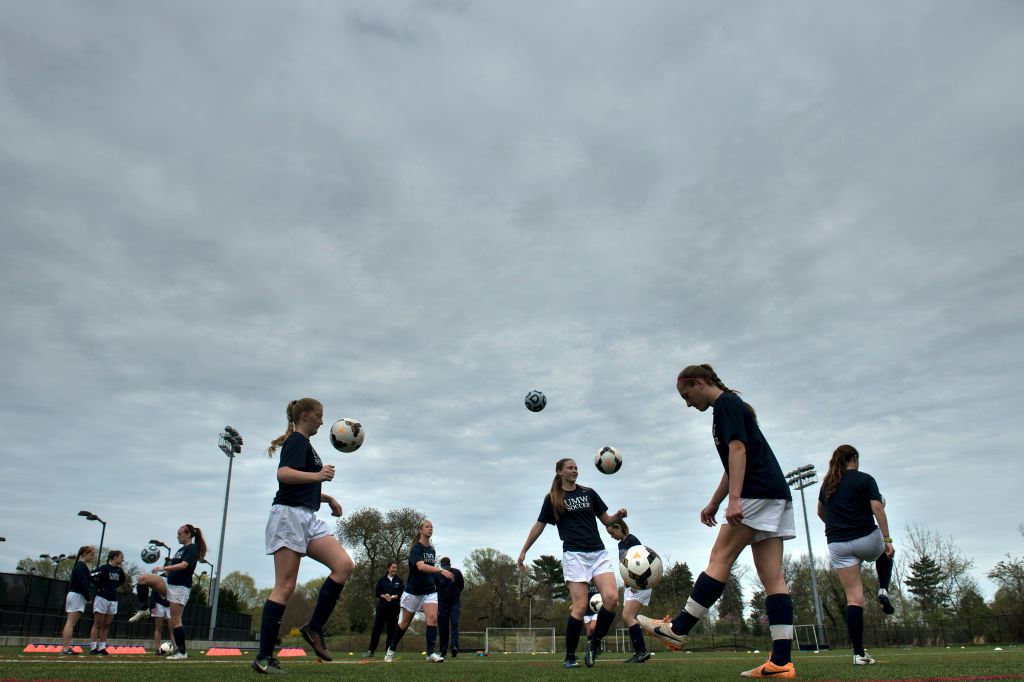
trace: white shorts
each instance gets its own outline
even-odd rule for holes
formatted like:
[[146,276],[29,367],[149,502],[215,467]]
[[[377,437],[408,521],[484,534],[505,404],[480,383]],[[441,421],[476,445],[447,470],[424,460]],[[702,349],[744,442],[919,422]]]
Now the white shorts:
[[595,575],[600,575],[606,573],[613,573],[613,568],[607,550],[601,550],[592,552],[586,552],[564,551],[563,556],[563,574],[566,582],[572,582],[589,583]]
[[402,609],[411,613],[415,613],[422,610],[422,606],[426,604],[438,604],[438,598],[436,592],[424,595],[415,595],[405,592],[401,598],[400,605]]
[[86,605],[86,598],[85,596],[75,592],[68,592],[65,602],[65,610],[67,613],[76,612],[82,612],[84,613]]
[[778,537],[784,540],[796,538],[793,505],[791,500],[742,498],[741,503],[744,516],[742,524],[757,530],[750,544],[755,544],[766,539]]
[[173,604],[186,605],[190,595],[191,587],[167,584],[166,583],[167,596],[167,600]]
[[832,564],[835,569],[857,566],[866,561],[872,562],[878,559],[884,551],[884,543],[880,529],[876,528],[873,532],[865,536],[849,541],[828,543],[828,548]]
[[592,621],[597,618],[597,614],[585,614],[583,618],[584,625],[585,624],[589,623]]
[[641,590],[637,590],[627,585],[624,590],[624,602],[635,601],[640,603],[644,606],[648,606],[651,598],[652,591],[651,589]]
[[103,614],[116,615],[118,608],[118,600],[108,600],[105,598],[97,595],[94,599],[93,604],[93,614]]
[[[159,604],[155,604],[151,611],[151,616],[154,618],[170,618],[171,616],[170,607]],[[187,603],[187,597],[186,600]]]
[[271,555],[281,548],[287,548],[305,556],[310,542],[319,538],[332,535],[329,526],[317,517],[313,511],[308,508],[274,504],[271,509],[265,532],[266,554]]

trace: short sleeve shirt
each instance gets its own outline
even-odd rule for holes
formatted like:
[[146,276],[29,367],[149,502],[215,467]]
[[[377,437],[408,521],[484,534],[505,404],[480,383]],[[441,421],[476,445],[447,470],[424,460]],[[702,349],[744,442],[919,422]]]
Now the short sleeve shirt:
[[188,587],[192,587],[192,579],[198,560],[199,554],[197,545],[192,543],[178,549],[173,558],[171,564],[178,564],[184,562],[188,564],[187,568],[183,570],[169,571],[164,574],[168,585],[172,585]]
[[101,597],[110,601],[117,601],[117,588],[125,582],[126,576],[121,568],[108,563],[101,566],[93,573],[93,579],[97,588],[96,594]]
[[417,568],[417,564],[421,561],[430,566],[435,566],[436,550],[430,546],[424,546],[421,542],[416,542],[411,549],[408,561],[409,573],[405,591],[410,594],[418,596],[426,595],[437,592],[433,573],[423,572]]
[[607,511],[608,507],[593,489],[577,486],[575,490],[565,492],[565,500],[567,511],[556,521],[550,495],[545,496],[538,522],[556,525],[560,538],[563,542],[563,551],[588,552],[600,551],[605,548],[598,530],[596,518]]
[[850,541],[870,534],[877,528],[871,506],[871,500],[882,501],[875,479],[870,475],[855,469],[845,471],[835,491],[830,497],[826,498],[824,484],[820,489],[819,500],[826,509],[826,537],[829,543]]
[[618,542],[619,561],[622,561],[625,557],[629,548],[641,545],[641,543],[637,537],[632,534],[628,534],[624,539]]
[[[322,462],[309,440],[303,434],[293,431],[286,440],[281,450],[279,468],[285,467],[304,472],[319,472],[323,467]],[[279,482],[279,489],[272,503],[295,507],[305,507],[315,511],[319,509],[321,504],[321,482],[293,484]]]
[[735,394],[723,392],[716,400],[713,406],[713,435],[715,444],[727,475],[729,474],[729,442],[742,441],[746,450],[746,464],[741,497],[751,499],[793,499],[777,459],[759,428],[753,415],[740,398]]

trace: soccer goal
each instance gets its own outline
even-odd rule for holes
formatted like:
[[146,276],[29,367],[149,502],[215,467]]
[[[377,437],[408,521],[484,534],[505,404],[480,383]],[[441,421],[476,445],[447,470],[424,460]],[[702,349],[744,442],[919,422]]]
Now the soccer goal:
[[556,653],[555,643],[556,641],[555,628],[485,628],[485,654],[498,653]]
[[794,625],[794,642],[797,651],[815,651],[829,649],[830,647],[827,643],[819,642],[816,625]]

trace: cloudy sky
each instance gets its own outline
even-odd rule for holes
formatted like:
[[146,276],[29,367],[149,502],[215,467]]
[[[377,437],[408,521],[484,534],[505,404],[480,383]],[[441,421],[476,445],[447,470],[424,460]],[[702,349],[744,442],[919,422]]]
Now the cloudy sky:
[[[277,482],[266,446],[285,430],[287,401],[309,395],[323,401],[326,420],[358,418],[368,431],[365,445],[353,455],[332,451],[325,428],[313,443],[339,474],[327,488],[347,509],[415,507],[434,521],[436,546],[460,564],[474,548],[493,547],[516,557],[562,456],[578,458],[582,476],[614,508],[625,506],[636,535],[669,558],[703,569],[715,534],[697,521],[722,472],[710,436],[710,414],[687,410],[674,390],[674,376],[686,364],[708,362],[753,405],[785,472],[811,462],[823,473],[837,444],[853,443],[885,494],[898,551],[905,524],[920,523],[959,544],[989,597],[994,587],[983,575],[1006,553],[1021,554],[1019,447],[1021,441],[1024,175],[1024,6],[1014,2],[580,2],[451,0],[164,3],[17,0],[0,4],[0,425],[3,435],[0,570],[13,570],[17,559],[98,542],[99,525],[75,516],[85,508],[107,520],[106,544],[136,554],[151,536],[170,542],[182,522],[204,528],[216,563],[228,462],[215,445],[225,424],[239,429],[246,445],[234,465],[223,564],[272,585],[272,560],[263,553],[263,528]],[[626,465],[611,477],[589,464],[603,444],[620,448]],[[549,397],[543,413],[527,412],[522,397],[536,387]],[[529,554],[561,553],[552,527]],[[814,551],[825,556],[823,525],[811,518]],[[806,553],[803,528],[787,551]],[[326,573],[309,561],[300,580]]]

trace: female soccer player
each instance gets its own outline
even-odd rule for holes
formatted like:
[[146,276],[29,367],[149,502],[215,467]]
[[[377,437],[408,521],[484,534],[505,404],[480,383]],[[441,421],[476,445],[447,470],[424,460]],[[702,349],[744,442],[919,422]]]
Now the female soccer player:
[[[652,589],[638,590],[625,585],[624,591],[623,620],[628,629],[635,653],[626,663],[644,663],[652,656],[647,648],[643,631],[637,622],[636,617],[642,607],[648,605],[650,601]],[[606,529],[610,536],[618,541],[619,561],[623,560],[629,548],[642,545],[639,539],[629,532],[628,526],[623,520],[609,525]]]
[[271,456],[280,447],[281,451],[277,474],[279,488],[272,505],[265,532],[266,553],[274,556],[275,585],[263,609],[259,651],[251,666],[259,673],[280,673],[281,669],[273,654],[286,605],[295,588],[301,559],[307,555],[330,569],[330,573],[322,585],[310,621],[300,628],[300,633],[321,660],[331,661],[322,631],[338,600],[345,583],[354,569],[354,563],[326,523],[315,516],[322,503],[328,503],[333,517],[342,516],[342,506],[334,497],[322,492],[322,483],[334,480],[335,466],[323,464],[309,440],[323,423],[323,405],[315,399],[303,398],[290,402],[286,408],[287,428],[285,434],[274,440],[267,451]]
[[563,571],[570,593],[572,603],[566,631],[566,656],[564,668],[578,667],[575,654],[588,602],[588,585],[592,580],[601,594],[603,605],[597,616],[594,634],[588,638],[585,656],[586,666],[592,667],[602,650],[602,640],[613,622],[618,604],[618,590],[609,556],[597,528],[596,519],[600,519],[606,527],[627,517],[627,509],[619,509],[613,516],[607,513],[607,506],[593,489],[577,485],[578,469],[575,460],[566,458],[558,461],[550,491],[544,498],[538,519],[532,527],[518,558],[518,566],[524,571],[526,554],[548,524],[556,525],[563,544]]
[[93,603],[94,622],[91,630],[90,654],[107,655],[106,646],[106,640],[110,624],[116,615],[118,608],[118,599],[117,590],[125,581],[126,577],[121,567],[124,560],[123,552],[116,550],[108,552],[108,561],[92,573],[92,581],[96,587],[96,593]]
[[406,588],[401,600],[402,618],[391,637],[385,656],[385,662],[392,662],[399,643],[404,635],[417,611],[423,611],[426,623],[427,662],[444,662],[445,659],[434,651],[437,635],[437,622],[438,600],[435,581],[436,575],[441,575],[450,580],[454,579],[454,574],[442,568],[435,566],[436,551],[430,542],[433,531],[432,521],[424,520],[419,524],[416,538],[410,546],[408,562],[409,572]]
[[82,546],[78,551],[75,564],[72,570],[69,583],[69,590],[66,597],[65,607],[67,618],[62,633],[63,646],[61,653],[65,655],[73,655],[77,653],[70,647],[74,629],[84,612],[91,580],[91,572],[88,565],[95,555],[95,549],[91,546]]
[[773,644],[770,659],[763,665],[742,673],[743,677],[796,677],[791,658],[793,606],[782,571],[783,541],[796,536],[790,491],[777,460],[758,426],[753,408],[723,384],[709,364],[687,366],[677,377],[677,390],[688,406],[702,412],[713,407],[712,436],[725,471],[709,503],[700,513],[700,521],[710,527],[717,525],[716,515],[722,501],[729,498],[725,516],[727,524],[720,528],[707,568],[698,577],[683,610],[668,624],[639,614],[636,619],[643,629],[672,647],[681,649],[689,632],[723,593],[731,568],[744,548],[750,545],[755,567],[767,595],[765,603]]
[[875,561],[879,584],[878,598],[885,613],[890,615],[894,611],[887,593],[892,574],[894,550],[882,501],[876,482],[872,476],[859,471],[859,453],[853,446],[843,444],[833,452],[818,498],[818,515],[825,523],[830,558],[846,594],[847,601],[846,620],[853,652],[853,663],[858,666],[874,664],[875,660],[865,652],[863,645],[863,609],[864,599],[861,568],[862,561]]
[[171,563],[152,569],[151,574],[139,575],[136,584],[137,599],[141,605],[148,605],[150,588],[166,597],[170,603],[171,627],[176,649],[167,659],[172,660],[187,659],[185,628],[182,623],[182,614],[190,594],[194,572],[199,561],[206,557],[207,547],[200,528],[185,524],[177,529],[177,537],[182,546],[175,552]]
[[397,562],[391,562],[388,567],[387,574],[378,580],[375,587],[375,594],[378,598],[374,623],[368,649],[362,656],[367,657],[373,657],[382,633],[386,633],[386,650],[391,637],[397,626],[400,612],[400,599],[405,587],[401,578],[397,575],[399,568]]

